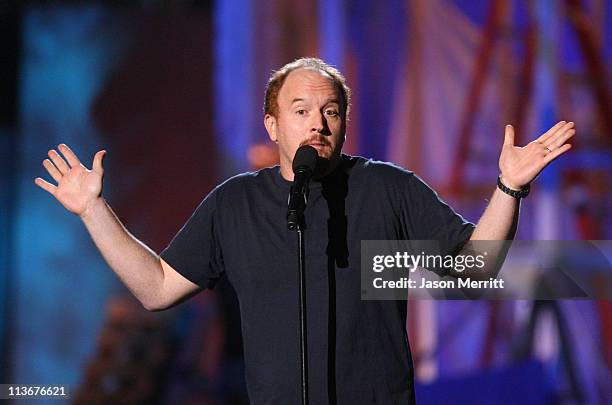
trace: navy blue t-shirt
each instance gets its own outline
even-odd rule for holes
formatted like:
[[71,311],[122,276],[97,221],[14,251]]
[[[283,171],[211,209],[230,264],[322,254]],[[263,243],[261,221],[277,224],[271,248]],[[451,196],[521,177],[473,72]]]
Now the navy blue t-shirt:
[[[305,218],[309,392],[310,404],[414,404],[413,369],[406,331],[406,301],[361,301],[360,252],[362,240],[439,240],[460,242],[469,239],[474,227],[438,198],[437,194],[413,173],[391,164],[343,155],[338,168],[323,181],[311,181]],[[205,198],[185,225],[161,254],[162,258],[185,277],[204,288],[212,288],[224,274],[236,290],[241,313],[247,386],[252,404],[296,404],[300,401],[299,335],[297,249],[297,234],[287,229],[286,220],[287,198],[291,183],[283,179],[278,166],[233,177],[216,188]]]

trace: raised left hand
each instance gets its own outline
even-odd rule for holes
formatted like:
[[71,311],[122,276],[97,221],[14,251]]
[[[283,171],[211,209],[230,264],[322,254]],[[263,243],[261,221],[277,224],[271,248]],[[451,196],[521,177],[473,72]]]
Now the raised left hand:
[[513,189],[518,190],[533,181],[538,175],[548,164],[571,148],[571,144],[566,143],[575,133],[575,126],[573,122],[560,121],[537,139],[523,147],[514,146],[514,128],[510,125],[506,125],[505,130],[505,139],[499,161],[499,165],[502,181],[505,185]]

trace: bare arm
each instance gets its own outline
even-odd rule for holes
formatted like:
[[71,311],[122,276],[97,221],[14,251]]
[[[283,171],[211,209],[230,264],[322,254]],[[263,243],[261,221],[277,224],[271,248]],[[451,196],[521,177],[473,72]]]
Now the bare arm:
[[470,239],[471,240],[513,240],[517,229],[519,215],[520,201],[513,197],[503,192],[497,186],[490,201],[476,227]]
[[54,150],[49,151],[49,159],[43,160],[43,165],[57,184],[57,187],[40,178],[35,179],[36,184],[51,194],[68,210],[81,218],[94,242],[108,264],[121,280],[143,305],[147,310],[159,310],[164,309],[199,291],[200,287],[183,277],[149,248],[129,233],[101,196],[103,175],[103,157],[106,151],[100,151],[95,154],[92,170],[85,168],[76,156],[67,146],[62,144],[58,148],[64,156],[65,160]]
[[[514,131],[512,126],[508,125],[505,130],[505,139],[499,162],[501,180],[509,188],[517,190],[532,182],[543,169],[556,158],[570,149],[572,145],[565,143],[575,134],[574,123],[561,121],[537,139],[524,147],[518,147],[514,145]],[[513,240],[517,229],[519,215],[520,201],[502,191],[496,187],[491,199],[469,241],[500,241],[499,243],[474,244],[467,244],[464,250],[473,249],[477,250],[486,249],[488,254],[486,272],[478,272],[465,273],[464,276],[486,279],[491,276],[496,277],[504,261],[510,245],[502,241]]]
[[[504,144],[500,158],[499,165],[502,182],[508,187],[517,190],[532,182],[543,169],[556,158],[570,149],[571,145],[565,143],[575,134],[574,123],[561,121],[537,139],[524,147],[518,147],[514,145],[514,131],[511,125],[506,126]],[[516,232],[520,205],[519,201],[496,188],[490,202],[472,235],[471,240],[512,240]]]

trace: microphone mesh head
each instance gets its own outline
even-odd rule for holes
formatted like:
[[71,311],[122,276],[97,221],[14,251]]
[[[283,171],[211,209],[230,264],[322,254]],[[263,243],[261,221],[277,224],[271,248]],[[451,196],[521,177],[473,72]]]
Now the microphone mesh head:
[[292,167],[295,174],[298,170],[307,170],[313,172],[316,167],[318,158],[318,154],[316,149],[309,145],[303,145],[297,149],[296,153],[294,157]]

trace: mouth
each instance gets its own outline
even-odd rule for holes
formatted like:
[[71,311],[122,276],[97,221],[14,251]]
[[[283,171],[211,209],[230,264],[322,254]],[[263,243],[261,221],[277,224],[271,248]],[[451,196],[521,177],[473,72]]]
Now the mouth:
[[311,142],[313,143],[308,143],[308,145],[313,147],[314,148],[318,150],[321,150],[328,147],[329,146],[325,143],[315,142]]

